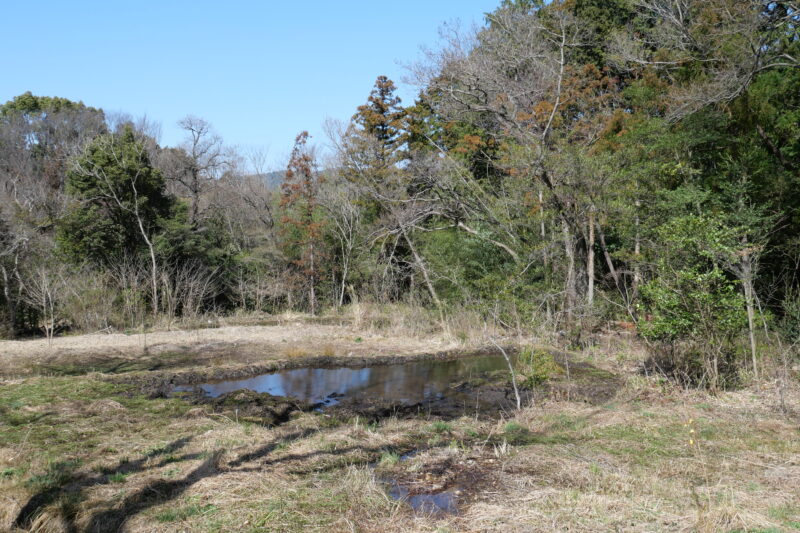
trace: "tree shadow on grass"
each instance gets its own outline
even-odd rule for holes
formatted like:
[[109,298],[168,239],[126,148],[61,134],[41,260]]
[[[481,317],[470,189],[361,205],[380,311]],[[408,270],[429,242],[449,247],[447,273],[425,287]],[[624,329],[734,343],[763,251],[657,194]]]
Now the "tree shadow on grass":
[[[134,474],[156,469],[175,462],[205,458],[203,462],[181,479],[173,480],[158,479],[151,482],[125,498],[121,503],[98,510],[89,517],[85,527],[79,530],[95,533],[115,532],[120,530],[128,519],[150,508],[178,498],[199,481],[228,473],[261,472],[267,469],[289,464],[298,465],[290,471],[297,475],[330,471],[354,464],[366,465],[374,463],[380,455],[387,452],[402,454],[418,447],[412,442],[398,446],[385,446],[351,445],[329,450],[316,450],[305,453],[290,453],[277,458],[269,457],[272,453],[292,443],[316,435],[325,434],[326,430],[318,428],[306,428],[289,433],[268,442],[254,450],[240,455],[227,463],[221,464],[224,449],[216,450],[210,454],[188,453],[176,456],[172,454],[183,448],[191,441],[190,436],[178,439],[163,447],[152,451],[133,461],[121,461],[114,466],[92,475],[88,474],[63,476],[30,498],[14,520],[14,526],[24,529],[31,527],[38,514],[48,505],[65,496],[77,502],[91,486],[108,484],[114,481],[114,476]],[[61,520],[69,532],[79,532],[73,511],[67,506],[61,506]],[[318,458],[331,458],[332,460],[314,461]],[[153,465],[152,460],[157,457],[162,458]]]
[[[225,465],[219,463],[225,450],[216,450],[181,480],[155,480],[124,499],[121,505],[95,512],[89,519],[83,531],[95,533],[118,532],[129,518],[149,508],[177,498],[195,483],[224,473],[250,470],[234,468],[245,463],[262,459],[277,449],[292,442],[303,439],[320,431],[316,429],[305,429],[284,436],[269,442],[256,450],[242,455]],[[139,459],[132,461],[121,461],[113,467],[104,469],[98,474],[83,474],[75,476],[68,472],[64,472],[54,477],[54,481],[31,497],[18,514],[13,524],[16,528],[29,529],[43,508],[63,497],[68,497],[75,501],[81,498],[85,490],[93,486],[111,483],[114,475],[126,475],[159,468],[170,463],[201,458],[207,454],[185,454],[175,457],[171,455],[187,445],[192,438],[185,437],[177,440],[162,448],[149,452]],[[74,513],[62,508],[61,518],[67,532],[78,532],[79,528],[75,522]],[[147,467],[147,461],[160,456],[167,456],[154,465]]]
[[92,533],[109,533],[119,531],[128,519],[149,508],[177,498],[197,482],[231,472],[247,472],[251,469],[230,468],[264,458],[277,449],[292,442],[300,440],[320,432],[318,429],[306,429],[285,435],[266,444],[254,451],[242,455],[225,465],[219,464],[225,451],[217,450],[199,466],[182,479],[172,481],[156,480],[125,499],[121,506],[95,513],[90,519],[85,531]]
[[265,457],[279,447],[295,441],[300,440],[321,432],[317,429],[305,429],[287,435],[280,439],[275,440],[268,443],[251,452],[245,453],[227,464],[231,467],[238,467],[245,463],[255,461]]
[[[190,437],[183,437],[172,442],[166,446],[150,452],[139,459],[132,461],[120,461],[115,467],[106,469],[97,474],[82,474],[74,476],[66,462],[53,464],[41,483],[43,487],[29,499],[20,511],[13,523],[15,527],[24,529],[29,527],[43,507],[55,501],[62,496],[68,496],[74,499],[79,499],[86,488],[96,485],[103,485],[112,482],[111,477],[115,474],[121,474],[125,475],[144,471],[147,461],[157,456],[171,454],[185,447],[190,441]],[[62,516],[69,531],[77,531],[71,516]]]
[[96,513],[90,519],[84,531],[94,533],[118,532],[128,518],[135,515],[148,508],[176,498],[200,480],[218,475],[224,471],[219,469],[219,463],[223,452],[219,450],[215,452],[200,465],[182,479],[173,481],[159,480],[152,482],[125,499],[121,507],[117,507]]

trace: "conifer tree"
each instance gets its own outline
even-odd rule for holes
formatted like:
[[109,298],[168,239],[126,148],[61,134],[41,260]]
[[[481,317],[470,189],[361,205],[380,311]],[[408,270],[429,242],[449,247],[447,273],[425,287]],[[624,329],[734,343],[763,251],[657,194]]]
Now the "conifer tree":
[[316,313],[317,305],[317,288],[320,278],[320,267],[322,224],[315,215],[318,207],[318,189],[323,180],[317,171],[313,153],[307,146],[309,135],[307,131],[302,131],[296,138],[284,180],[281,186],[282,196],[280,203],[283,213],[281,221],[284,227],[283,249],[291,263],[296,267],[295,280],[301,280],[307,285],[309,310],[312,315]]
[[403,129],[405,112],[401,105],[401,99],[395,95],[396,88],[392,80],[384,76],[379,76],[376,80],[374,87],[369,96],[366,104],[358,107],[357,112],[353,117],[353,124],[356,130],[356,135],[369,144],[371,149],[369,155],[372,159],[372,166],[379,168],[386,168],[398,162],[401,156],[399,149],[403,142]]

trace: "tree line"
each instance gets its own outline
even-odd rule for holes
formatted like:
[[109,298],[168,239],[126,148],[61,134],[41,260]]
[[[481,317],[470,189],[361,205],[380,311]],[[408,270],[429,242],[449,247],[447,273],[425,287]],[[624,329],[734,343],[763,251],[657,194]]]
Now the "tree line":
[[442,44],[411,70],[421,89],[416,101],[404,107],[392,81],[382,75],[350,121],[326,123],[330,154],[317,154],[305,131],[299,134],[279,187],[273,187],[261,156],[227,148],[206,121],[190,116],[182,121],[186,141],[178,147],[159,147],[152,126],[60,98],[22,95],[0,107],[0,278],[3,333],[8,337],[39,331],[120,329],[211,314],[292,310],[316,313],[358,301],[403,302],[432,309],[442,321],[464,309],[509,329],[544,331],[576,346],[591,344],[593,333],[613,320],[633,325],[647,343],[659,369],[690,383],[719,388],[738,381],[744,371],[758,377],[767,353],[789,353],[800,338],[800,57],[798,3],[755,0],[506,0],[475,31],[444,27]]

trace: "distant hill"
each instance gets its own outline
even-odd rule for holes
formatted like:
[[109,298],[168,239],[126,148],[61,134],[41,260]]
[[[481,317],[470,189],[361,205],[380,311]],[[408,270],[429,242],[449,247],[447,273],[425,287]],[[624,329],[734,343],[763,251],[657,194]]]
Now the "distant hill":
[[273,189],[278,189],[283,181],[286,173],[285,169],[262,174],[262,177],[268,188]]
[[[279,189],[285,177],[286,171],[284,170],[274,171],[265,173],[260,175],[263,180],[266,184],[269,189]],[[320,174],[329,178],[329,174],[333,171],[330,169],[324,169],[320,171]]]

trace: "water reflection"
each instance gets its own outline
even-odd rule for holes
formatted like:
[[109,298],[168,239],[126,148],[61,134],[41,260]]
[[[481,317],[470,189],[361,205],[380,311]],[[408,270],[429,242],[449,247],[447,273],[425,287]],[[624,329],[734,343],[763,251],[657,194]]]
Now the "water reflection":
[[483,356],[447,361],[414,361],[401,364],[376,366],[364,368],[303,368],[262,375],[247,379],[200,385],[209,396],[214,397],[239,389],[249,389],[278,396],[291,396],[308,402],[334,404],[341,397],[356,397],[380,399],[409,404],[447,395],[453,384],[478,377],[488,372],[507,368],[504,358],[499,356]]
[[417,513],[430,515],[451,514],[458,514],[458,498],[456,492],[451,490],[437,493],[423,493],[410,496],[409,490],[396,482],[395,481],[390,482],[389,494],[392,499],[406,501]]

